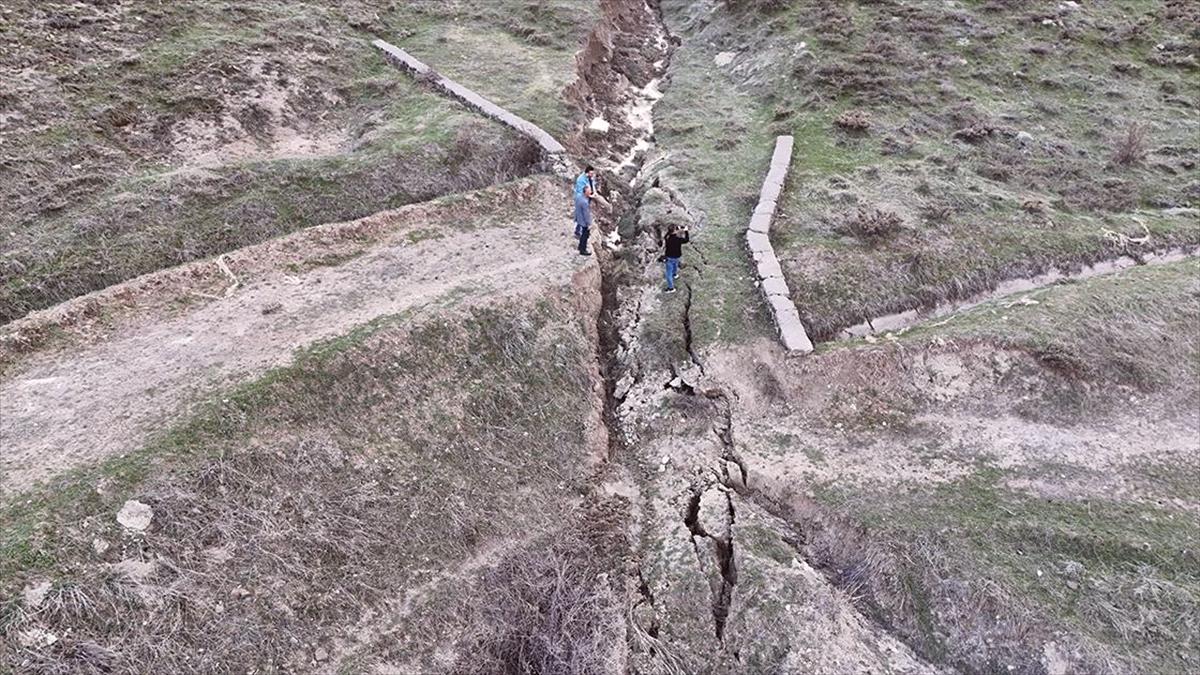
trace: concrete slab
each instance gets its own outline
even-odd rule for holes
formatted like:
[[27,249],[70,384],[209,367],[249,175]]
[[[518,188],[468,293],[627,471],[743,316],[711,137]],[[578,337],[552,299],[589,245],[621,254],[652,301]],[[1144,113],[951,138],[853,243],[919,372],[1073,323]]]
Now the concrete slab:
[[813,348],[811,342],[795,307],[790,300],[777,296],[769,296],[769,300],[780,337],[788,350],[803,353],[811,352]]
[[768,234],[770,229],[772,218],[771,214],[757,213],[757,212],[752,215],[749,226],[750,231],[763,234]]
[[789,319],[779,323],[780,336],[785,347],[788,351],[802,354],[806,354],[813,351],[813,345],[798,317],[794,319]]
[[783,278],[782,268],[773,253],[770,255],[764,255],[761,259],[756,261],[757,275],[760,280],[764,280],[772,278]]
[[788,297],[779,295],[767,295],[767,302],[771,310],[774,317],[778,320],[790,317],[795,317],[798,321],[799,317],[798,311],[792,301]]
[[779,296],[790,299],[790,292],[785,280],[781,277],[770,277],[762,281],[761,287],[763,291],[769,298],[773,296]]
[[777,136],[774,152],[772,158],[772,164],[779,164],[783,166],[785,170],[790,165],[794,143],[794,137],[790,135]]
[[746,238],[747,244],[752,253],[761,252],[770,252],[773,257],[774,253],[768,236],[764,233],[752,231],[747,231]]
[[812,352],[813,347],[793,302],[779,263],[769,239],[769,232],[786,179],[790,164],[794,141],[791,136],[779,136],[776,141],[770,164],[746,234],[747,245],[756,264],[757,274],[784,346],[791,352],[804,353]]
[[[499,106],[470,89],[454,81],[436,73],[431,85],[449,97],[453,98],[483,115],[495,120],[534,140],[548,155],[564,155],[566,148],[543,129]],[[415,76],[425,76],[434,72],[428,65],[399,48],[385,41],[376,39],[372,44],[382,51],[389,62]]]

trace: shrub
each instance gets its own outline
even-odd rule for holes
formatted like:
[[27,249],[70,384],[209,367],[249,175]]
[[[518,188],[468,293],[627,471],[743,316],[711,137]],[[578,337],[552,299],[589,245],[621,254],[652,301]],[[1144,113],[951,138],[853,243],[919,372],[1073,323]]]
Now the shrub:
[[525,548],[507,557],[485,575],[480,588],[476,591],[471,630],[464,636],[459,659],[452,673],[557,673],[571,675],[611,671],[622,646],[622,625],[618,596],[606,580],[604,561],[595,555],[585,538],[561,532],[555,542],[540,541],[538,546]]
[[903,219],[894,212],[878,208],[870,208],[860,207],[846,218],[844,225],[846,230],[859,239],[870,241],[875,241],[891,237],[900,232],[903,227]]
[[969,143],[978,143],[991,137],[997,130],[995,127],[987,123],[976,123],[958,130],[954,132],[953,136],[955,139],[962,140]]
[[1146,156],[1147,134],[1145,125],[1138,123],[1132,123],[1126,129],[1124,133],[1115,139],[1112,157],[1112,163],[1119,166],[1130,166],[1141,163]]
[[866,111],[858,109],[854,109],[845,111],[834,120],[834,124],[838,127],[848,131],[857,132],[864,132],[869,130],[871,126],[871,120],[869,115]]

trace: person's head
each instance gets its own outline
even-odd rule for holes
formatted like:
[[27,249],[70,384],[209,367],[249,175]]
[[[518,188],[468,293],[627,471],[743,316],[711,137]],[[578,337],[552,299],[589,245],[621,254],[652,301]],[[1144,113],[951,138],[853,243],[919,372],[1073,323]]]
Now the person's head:
[[591,165],[587,165],[585,169],[585,173],[591,178],[595,178],[595,168]]

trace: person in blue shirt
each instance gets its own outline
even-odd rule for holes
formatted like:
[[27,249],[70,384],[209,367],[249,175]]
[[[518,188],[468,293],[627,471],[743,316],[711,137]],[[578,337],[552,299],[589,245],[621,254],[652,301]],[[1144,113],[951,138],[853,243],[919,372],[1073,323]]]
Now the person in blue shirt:
[[595,195],[595,168],[588,165],[575,181],[574,192],[574,207],[575,235],[579,242],[578,250],[580,255],[588,256],[592,254],[587,249],[587,244],[590,234],[590,228],[592,223],[591,202]]

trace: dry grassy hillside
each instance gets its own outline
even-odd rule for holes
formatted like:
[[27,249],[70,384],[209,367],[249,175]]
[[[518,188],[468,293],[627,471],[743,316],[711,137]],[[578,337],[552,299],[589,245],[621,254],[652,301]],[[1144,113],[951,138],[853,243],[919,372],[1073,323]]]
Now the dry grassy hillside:
[[385,65],[368,43],[379,35],[413,45],[436,66],[557,132],[568,124],[558,93],[572,79],[573,53],[595,10],[583,2],[565,1],[536,6],[506,1],[480,3],[411,1],[396,3],[297,3],[9,2],[0,16],[0,134],[0,208],[8,216],[0,241],[0,321],[9,321],[66,299],[161,268],[221,253],[310,225],[363,216],[382,209],[482,186],[528,173],[537,155],[524,141],[431,94]]
[[[497,565],[532,533],[556,531],[573,508],[591,449],[584,432],[593,355],[570,304],[551,294],[540,302],[383,318],[347,336],[313,347],[293,364],[226,393],[200,414],[176,424],[149,446],[57,480],[53,491],[35,491],[4,507],[0,585],[7,600],[0,617],[0,656],[12,672],[211,672],[236,663],[242,668],[306,670],[331,658],[349,668],[389,658],[423,671],[435,661],[438,642],[463,637],[472,593],[467,586],[422,600],[405,613],[372,614],[452,572],[460,565]],[[152,507],[153,517],[146,532],[123,528],[114,517],[131,498]],[[404,631],[382,645],[370,642],[373,621]],[[20,593],[30,578],[50,581],[35,603]],[[553,565],[552,552],[535,549],[522,565]],[[362,621],[361,634],[346,631]]]
[[793,172],[771,235],[801,315],[813,336],[821,340],[865,319],[973,294],[1007,279],[1114,257],[1200,243],[1200,110],[1196,105],[1200,69],[1200,21],[1193,3],[1125,1],[1093,3],[985,2],[673,2],[662,3],[670,27],[683,40],[673,57],[668,92],[656,110],[659,145],[668,151],[676,185],[708,225],[697,244],[708,262],[727,272],[697,281],[700,339],[736,338],[744,334],[742,308],[755,300],[735,279],[742,264],[741,241],[776,133],[796,136]]
[[[1182,0],[874,0],[444,0],[172,3],[10,2],[0,13],[0,210],[13,215],[0,240],[0,368],[0,508],[0,672],[635,673],[646,675],[789,673],[1176,675],[1200,666],[1200,261],[1200,11]],[[570,233],[570,185],[544,170],[523,141],[390,69],[366,38],[381,36],[550,132],[601,170],[592,256],[579,256]],[[770,237],[815,351],[786,352],[765,307],[744,237],[775,140],[794,135],[796,153]],[[664,294],[660,250],[667,225],[691,224],[677,293]],[[877,330],[868,320],[907,311],[912,325]]]

